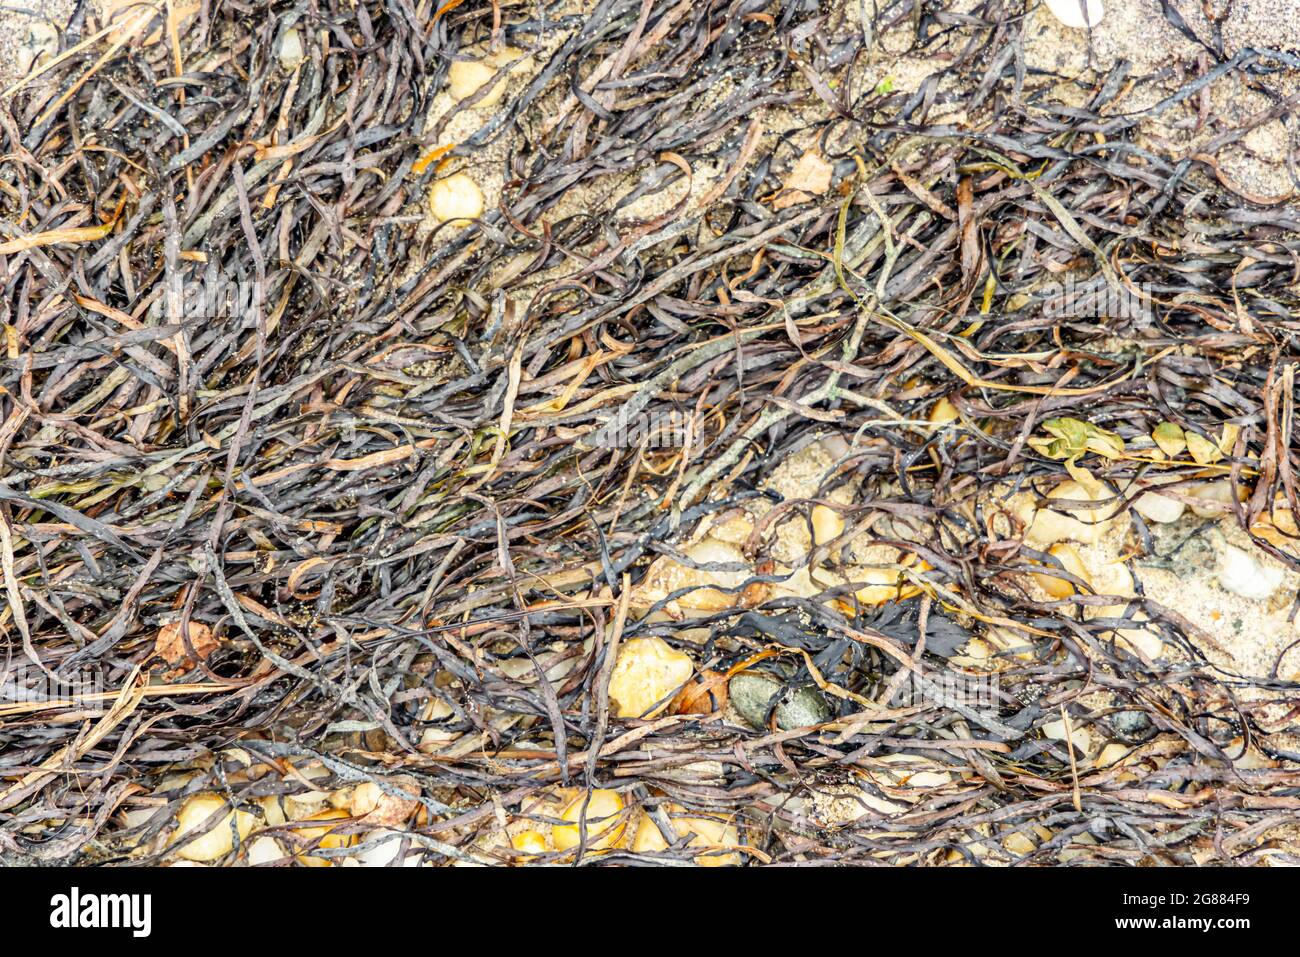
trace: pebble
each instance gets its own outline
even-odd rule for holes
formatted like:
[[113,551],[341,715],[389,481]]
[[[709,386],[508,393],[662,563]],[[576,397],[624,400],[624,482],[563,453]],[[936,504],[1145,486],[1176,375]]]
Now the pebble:
[[[1078,723],[1078,718],[1071,722],[1071,733],[1070,738],[1075,748],[1086,755],[1092,749],[1092,740],[1089,731]],[[1064,743],[1067,738],[1065,720],[1059,719],[1043,725],[1042,730],[1045,737]]]
[[1136,743],[1145,739],[1149,734],[1152,728],[1151,722],[1148,716],[1143,711],[1127,710],[1118,712],[1110,716],[1109,721],[1116,734],[1121,740],[1131,743]]
[[1104,8],[1102,0],[1046,0],[1047,7],[1060,23],[1067,27],[1081,29],[1098,26],[1104,15]]
[[35,68],[40,66],[57,54],[58,46],[58,34],[54,27],[42,20],[29,22],[24,40],[18,45],[16,60],[17,73],[21,76],[26,76]]
[[[1061,541],[1070,540],[1087,544],[1097,544],[1118,519],[1127,518],[1125,513],[1115,514],[1114,492],[1108,488],[1089,489],[1072,480],[1060,484],[1048,494],[1048,507],[1036,508],[1028,501],[1023,502],[1019,510],[1022,518],[1029,525],[1025,536],[1031,544],[1041,548]],[[1056,504],[1057,500],[1088,502],[1103,501],[1107,504],[1092,507],[1069,508]]]
[[[206,792],[193,795],[182,805],[177,816],[178,828],[172,835],[169,844],[179,845],[174,853],[184,860],[206,862],[221,858],[234,848],[235,830],[242,841],[254,830],[256,820],[251,813],[244,811],[232,811],[224,798],[214,793]],[[187,840],[194,833],[205,827],[209,819],[224,812],[215,826],[196,838]]]
[[628,640],[619,648],[609,687],[610,706],[618,718],[655,717],[666,709],[671,699],[690,679],[694,671],[694,664],[687,655],[674,649],[658,636]]
[[1132,751],[1132,747],[1116,742],[1106,744],[1095,760],[1095,765],[1099,768],[1105,768],[1118,763],[1127,757]]
[[429,191],[429,204],[431,212],[439,222],[449,222],[457,226],[466,225],[482,214],[484,207],[483,195],[478,185],[466,173],[456,173],[444,179],[439,180],[432,185]]
[[[1206,501],[1206,506],[1191,505],[1191,509],[1198,517],[1210,519],[1221,518],[1232,514],[1233,488],[1230,480],[1224,479],[1208,482],[1189,491],[1192,498]],[[1244,488],[1240,494],[1244,497]]]
[[1264,567],[1245,551],[1226,543],[1219,555],[1218,576],[1219,584],[1227,591],[1248,599],[1261,601],[1269,599],[1283,582],[1284,570],[1274,567]]
[[[525,56],[520,50],[505,48],[494,53],[480,56],[474,59],[454,60],[448,69],[448,90],[453,99],[459,101],[470,98],[495,77],[502,68]],[[487,93],[475,103],[475,107],[485,109],[494,106],[501,101],[509,82],[510,75],[503,75]],[[530,68],[531,61],[516,68],[515,73],[520,73]]]
[[252,839],[248,846],[247,863],[251,866],[257,866],[264,865],[287,859],[288,855],[280,844],[275,839],[265,836],[259,836]]
[[278,57],[281,67],[286,71],[291,72],[304,60],[304,50],[301,35],[297,28],[290,28],[283,34],[278,51]]
[[[729,683],[729,696],[738,714],[750,725],[761,730],[765,728],[765,719],[771,698],[781,687],[776,679],[762,674],[747,672],[733,676]],[[819,724],[829,719],[831,710],[822,694],[811,686],[804,686],[787,692],[776,706],[775,715],[778,729],[787,730]]]
[[[681,805],[667,804],[663,809],[668,816],[670,823],[678,838],[688,838],[685,846],[698,849],[702,852],[693,860],[696,865],[705,867],[736,866],[742,862],[739,853],[723,851],[740,844],[738,829],[730,816],[689,812]],[[670,845],[653,819],[643,811],[631,847],[635,854],[666,851]]]
[[624,802],[617,792],[607,789],[594,789],[587,800],[586,794],[578,794],[559,816],[569,824],[552,825],[552,841],[558,850],[569,850],[579,846],[581,835],[580,823],[585,823],[588,850],[599,850],[619,846],[624,838],[627,824],[623,814]]
[[1177,521],[1182,515],[1186,508],[1185,504],[1170,497],[1149,492],[1141,495],[1134,501],[1133,508],[1144,518],[1152,522],[1163,524]]

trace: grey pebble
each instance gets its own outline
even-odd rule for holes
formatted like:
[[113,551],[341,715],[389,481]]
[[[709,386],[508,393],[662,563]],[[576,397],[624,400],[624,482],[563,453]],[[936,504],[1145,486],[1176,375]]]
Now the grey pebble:
[[[764,721],[772,696],[779,691],[781,684],[776,679],[760,673],[744,672],[731,678],[728,687],[730,699],[738,714],[750,725],[761,730],[765,727]],[[776,726],[783,731],[822,723],[830,718],[831,710],[822,694],[814,686],[806,685],[787,692],[776,705]]]

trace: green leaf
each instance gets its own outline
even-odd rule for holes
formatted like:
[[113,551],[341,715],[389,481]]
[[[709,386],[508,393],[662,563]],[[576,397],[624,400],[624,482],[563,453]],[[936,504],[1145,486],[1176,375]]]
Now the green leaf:
[[1223,453],[1217,445],[1195,432],[1189,431],[1185,433],[1188,450],[1194,460],[1201,465],[1211,464],[1223,457]]
[[1102,429],[1082,420],[1070,417],[1058,417],[1044,420],[1042,427],[1052,438],[1037,437],[1027,440],[1030,446],[1048,457],[1061,459],[1077,457],[1089,451],[1107,458],[1117,458],[1122,455],[1125,447],[1123,440],[1116,433]]
[[1174,423],[1166,421],[1157,426],[1151,434],[1152,439],[1162,452],[1170,458],[1176,458],[1186,449],[1187,443],[1183,429]]

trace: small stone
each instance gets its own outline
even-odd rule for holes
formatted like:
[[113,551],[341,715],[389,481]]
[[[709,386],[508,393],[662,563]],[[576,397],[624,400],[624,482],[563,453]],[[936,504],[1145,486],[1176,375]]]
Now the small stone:
[[[475,94],[506,66],[525,56],[521,51],[507,48],[478,58],[453,61],[448,71],[448,88],[452,98],[458,101],[467,99]],[[487,108],[495,105],[502,99],[508,84],[510,74],[505,74],[473,105],[478,108]],[[531,64],[521,64],[514,72],[527,69]]]
[[281,67],[285,70],[291,72],[304,60],[304,51],[300,32],[295,28],[290,28],[283,34],[278,51],[278,57]]
[[[1071,722],[1071,732],[1069,736],[1076,750],[1086,755],[1091,750],[1092,744],[1091,736],[1088,730],[1076,722]],[[1066,726],[1063,718],[1044,724],[1042,730],[1045,737],[1064,743],[1067,739]]]
[[1169,497],[1155,493],[1147,492],[1139,496],[1133,503],[1133,507],[1141,516],[1149,521],[1161,524],[1170,523],[1178,520],[1184,512],[1186,507],[1184,503]]
[[287,859],[288,855],[277,841],[270,837],[264,836],[254,837],[248,846],[247,862],[251,866],[260,866]]
[[[893,601],[900,601],[918,594],[920,589],[912,583],[901,570],[871,565],[849,566],[850,579],[860,586],[854,593],[858,602],[864,605],[878,605]],[[930,566],[923,561],[912,566],[918,571],[928,570]],[[898,555],[900,563],[912,565],[911,558],[904,562],[904,556]]]
[[1046,0],[1047,7],[1060,23],[1068,28],[1083,29],[1097,26],[1105,15],[1102,0]]
[[318,850],[333,850],[351,847],[359,843],[359,835],[350,832],[350,815],[348,811],[330,808],[305,817],[292,832],[305,849],[296,856],[299,863],[308,867],[329,867],[342,863],[342,857],[322,856],[313,853]]
[[[1138,628],[1120,629],[1113,633],[1117,639],[1150,660],[1154,661],[1162,655],[1164,650],[1164,643],[1158,634],[1146,628]],[[1137,616],[1141,621],[1146,616],[1139,612]]]
[[666,708],[674,695],[689,681],[694,671],[694,665],[688,655],[674,649],[658,636],[627,640],[619,649],[609,688],[611,707],[615,715],[622,718],[655,717]]
[[1116,735],[1123,741],[1130,743],[1136,743],[1145,739],[1150,733],[1152,727],[1150,719],[1145,712],[1133,710],[1124,710],[1110,716],[1109,721]]
[[[767,727],[765,721],[772,698],[782,686],[776,679],[759,673],[746,672],[734,676],[729,683],[729,694],[736,711],[750,725],[761,730]],[[830,719],[830,709],[823,696],[813,686],[802,686],[784,694],[775,707],[776,726],[782,730],[789,730],[818,724]]]
[[819,546],[829,543],[841,535],[845,527],[845,522],[837,511],[822,505],[814,505],[811,514],[811,521],[813,536],[813,544]]
[[484,207],[484,200],[482,192],[478,185],[465,173],[456,173],[433,184],[429,191],[429,206],[434,217],[441,222],[448,222],[456,226],[466,225],[482,214]]
[[1099,768],[1105,768],[1118,763],[1124,759],[1133,750],[1130,746],[1116,742],[1112,742],[1105,745],[1095,760],[1095,765]]
[[546,853],[548,849],[545,837],[540,832],[533,830],[526,830],[515,835],[511,840],[511,845],[514,850],[533,855]]
[[803,686],[787,694],[776,710],[777,726],[783,730],[790,730],[819,724],[829,719],[831,712],[824,696],[812,686]]
[[941,397],[932,406],[928,415],[929,423],[936,425],[943,425],[959,419],[959,412],[953,403],[946,397]]
[[557,849],[563,851],[573,849],[579,846],[581,835],[581,825],[585,823],[588,850],[598,850],[620,846],[627,828],[622,797],[616,791],[605,789],[591,790],[589,801],[585,794],[578,794],[559,816],[569,824],[552,826],[552,842]]
[[[193,795],[184,802],[177,815],[178,829],[172,834],[169,844],[178,845],[175,854],[185,860],[203,862],[214,861],[233,850],[236,832],[241,841],[251,833],[256,823],[254,816],[246,811],[233,811],[220,795],[206,792]],[[191,841],[190,836],[204,828],[213,816],[221,816],[216,825]]]
[[[1043,508],[1034,508],[1032,502],[1022,501],[1018,510],[1022,519],[1028,526],[1026,537],[1030,544],[1041,548],[1061,541],[1070,540],[1087,544],[1097,544],[1118,519],[1127,519],[1127,513],[1115,514],[1114,492],[1105,486],[1090,490],[1072,479],[1060,484],[1048,494],[1049,504]],[[1056,501],[1085,502],[1105,502],[1096,506],[1065,507]]]
[[29,23],[25,36],[18,46],[16,60],[17,73],[21,76],[26,76],[35,68],[40,66],[57,54],[58,46],[58,31],[44,20],[34,20]]
[[1051,838],[1052,832],[1047,828],[1040,826],[1033,826],[1033,837],[1023,831],[1015,831],[1002,840],[1002,847],[1009,852],[1021,856],[1026,856],[1033,853],[1038,848],[1038,841],[1044,841]]
[[1275,567],[1264,567],[1249,554],[1240,548],[1225,543],[1219,557],[1218,578],[1220,584],[1225,590],[1248,599],[1261,601],[1269,599],[1282,583],[1284,576],[1283,570]]
[[[723,852],[739,844],[739,833],[732,816],[689,811],[678,804],[667,804],[663,808],[678,838],[689,837],[685,846],[699,851],[694,860],[696,865],[705,867],[736,866],[741,863],[740,854],[733,852]],[[642,812],[631,848],[636,854],[667,851],[669,844],[652,817]]]
[[365,819],[368,823],[379,826],[395,826],[411,818],[419,806],[419,784],[412,779],[402,777],[386,782],[388,791],[373,782],[364,782],[356,787],[348,796],[348,809],[353,816]]
[[[1213,519],[1221,518],[1232,514],[1233,494],[1233,487],[1230,479],[1210,481],[1189,491],[1191,497],[1207,502],[1206,506],[1191,505],[1193,513],[1202,518]],[[1242,486],[1236,496],[1243,501],[1247,494],[1246,489]]]
[[772,696],[778,692],[780,686],[777,681],[764,675],[747,672],[743,672],[732,677],[729,682],[728,689],[729,699],[739,715],[753,727],[762,729],[766,726],[765,722]]
[[743,589],[739,587],[756,574],[748,568],[750,564],[736,545],[708,538],[704,538],[685,549],[683,554],[696,565],[713,566],[742,566],[737,570],[713,567],[700,568],[683,565],[666,556],[656,559],[643,580],[634,590],[633,605],[649,605],[683,589],[691,589],[669,603],[667,609],[713,612],[762,601],[770,589],[765,583],[753,583]]
[[[1091,577],[1082,558],[1073,545],[1065,542],[1054,544],[1048,553],[1059,561],[1063,570],[1091,587]],[[1075,586],[1068,580],[1053,573],[1032,573],[1032,577],[1052,599],[1061,600],[1069,597],[1075,593]]]

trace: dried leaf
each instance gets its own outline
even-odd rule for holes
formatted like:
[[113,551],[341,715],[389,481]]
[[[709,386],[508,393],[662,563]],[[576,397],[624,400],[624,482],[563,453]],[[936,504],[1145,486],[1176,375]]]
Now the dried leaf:
[[797,162],[785,181],[781,192],[773,204],[775,209],[781,209],[806,200],[812,196],[825,194],[830,187],[833,167],[815,152],[810,150],[804,153]]
[[[174,668],[183,662],[192,661],[186,650],[180,622],[169,622],[161,627],[156,638],[154,653]],[[200,660],[206,660],[219,646],[219,641],[213,637],[211,628],[202,622],[190,621],[188,627],[190,644]]]

